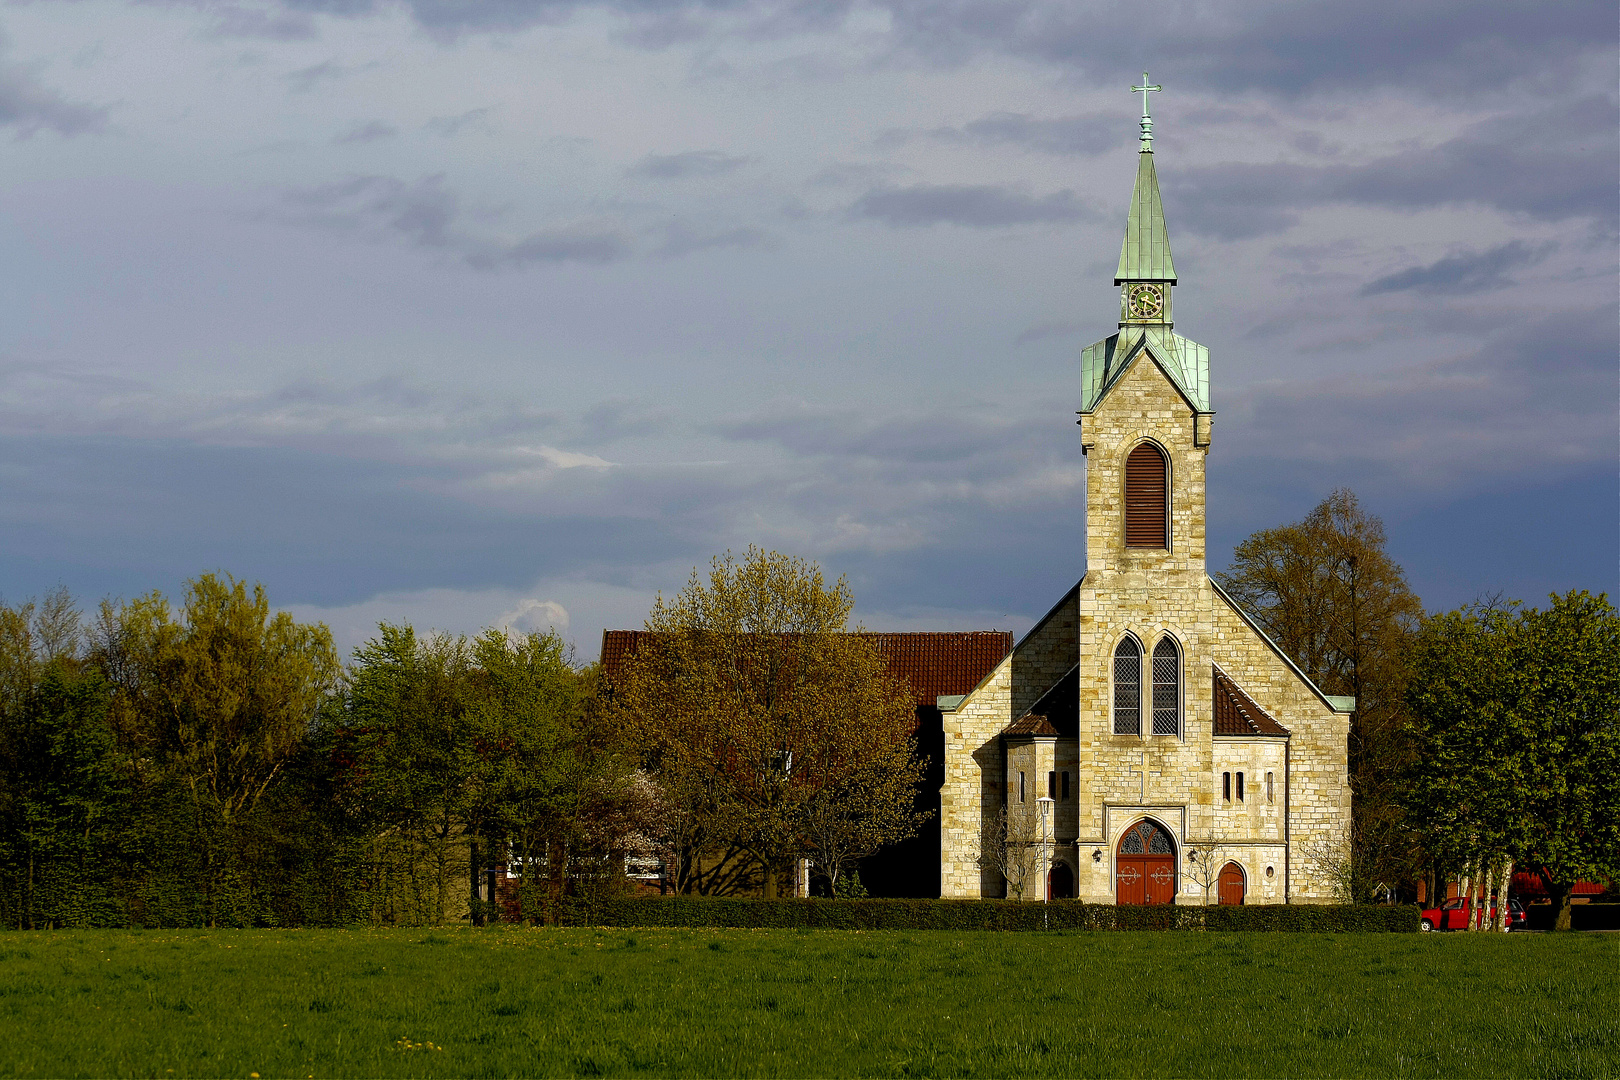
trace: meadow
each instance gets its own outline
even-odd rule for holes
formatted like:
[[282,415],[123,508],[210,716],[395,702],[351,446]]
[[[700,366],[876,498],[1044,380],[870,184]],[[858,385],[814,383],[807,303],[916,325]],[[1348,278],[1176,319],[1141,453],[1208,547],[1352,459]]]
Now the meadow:
[[841,932],[796,930],[623,930],[491,928],[469,929],[10,932],[0,935],[0,1076],[426,1077],[651,1075],[766,1076],[1615,1076],[1620,1063],[1620,935]]

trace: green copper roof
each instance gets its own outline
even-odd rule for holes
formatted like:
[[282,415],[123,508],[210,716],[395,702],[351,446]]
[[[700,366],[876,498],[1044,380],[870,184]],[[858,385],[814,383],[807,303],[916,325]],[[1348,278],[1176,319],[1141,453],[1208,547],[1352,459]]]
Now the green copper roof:
[[1114,284],[1118,285],[1128,281],[1162,281],[1175,283],[1176,277],[1163,212],[1152,151],[1145,150],[1139,154],[1139,164],[1125,236]]
[[1209,352],[1207,347],[1175,334],[1168,327],[1151,326],[1127,326],[1117,333],[1084,349],[1081,360],[1082,399],[1081,414],[1090,414],[1134,360],[1148,352],[1159,364],[1196,412],[1211,412],[1209,400]]

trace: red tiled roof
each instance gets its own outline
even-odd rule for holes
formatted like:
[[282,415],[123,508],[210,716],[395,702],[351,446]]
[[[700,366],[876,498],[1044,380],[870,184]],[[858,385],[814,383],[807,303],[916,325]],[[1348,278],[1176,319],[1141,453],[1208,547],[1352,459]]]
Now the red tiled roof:
[[[1535,898],[1544,898],[1548,896],[1546,886],[1539,873],[1524,871],[1516,871],[1510,879],[1509,894],[1529,896]],[[1599,896],[1606,891],[1605,883],[1577,881],[1572,888],[1571,896]]]
[[[873,641],[892,673],[908,681],[919,705],[932,705],[940,695],[967,695],[1013,649],[1013,634],[1001,631],[869,633],[861,635]],[[610,682],[649,631],[609,630],[604,632],[601,659],[604,673]]]
[[1003,735],[1058,736],[1060,732],[1048,721],[1047,717],[1030,713],[1016,721],[1003,730]]
[[1289,735],[1288,730],[1271,718],[1216,665],[1212,665],[1214,680],[1214,734],[1219,735]]

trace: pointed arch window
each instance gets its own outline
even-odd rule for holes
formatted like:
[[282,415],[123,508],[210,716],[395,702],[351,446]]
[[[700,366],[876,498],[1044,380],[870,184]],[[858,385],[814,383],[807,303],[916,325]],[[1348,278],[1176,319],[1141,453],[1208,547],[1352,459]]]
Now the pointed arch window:
[[1180,672],[1180,655],[1174,640],[1167,636],[1159,641],[1153,650],[1152,667],[1152,735],[1179,735],[1181,715]]
[[1148,441],[1135,446],[1128,456],[1125,471],[1125,542],[1127,547],[1168,548],[1168,525],[1169,491],[1168,464],[1161,449]]
[[1141,735],[1141,694],[1142,648],[1133,637],[1126,636],[1117,646],[1114,655],[1113,702],[1113,733],[1117,735]]

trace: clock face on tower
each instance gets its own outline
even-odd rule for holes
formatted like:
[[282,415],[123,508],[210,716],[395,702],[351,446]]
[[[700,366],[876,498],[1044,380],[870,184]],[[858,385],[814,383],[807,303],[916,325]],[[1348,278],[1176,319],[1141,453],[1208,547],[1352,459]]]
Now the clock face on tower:
[[1163,286],[1155,284],[1136,284],[1128,287],[1126,298],[1126,307],[1128,318],[1136,320],[1151,320],[1159,318],[1162,314],[1164,305]]

